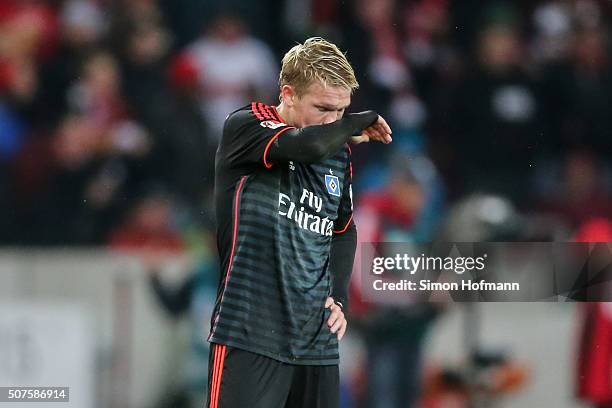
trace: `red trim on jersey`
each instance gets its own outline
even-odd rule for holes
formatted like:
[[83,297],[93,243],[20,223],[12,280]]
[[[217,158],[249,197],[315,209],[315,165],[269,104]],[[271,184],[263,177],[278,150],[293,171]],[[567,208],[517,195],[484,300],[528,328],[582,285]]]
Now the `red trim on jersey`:
[[[352,152],[350,147],[347,143],[347,147],[349,152],[349,158],[348,156],[349,164],[349,172],[351,181],[349,182],[352,182],[353,173],[352,166],[352,162],[350,158],[352,154]],[[352,213],[347,223],[343,229],[338,231],[334,230],[333,232],[338,234],[343,233],[348,229],[352,220]]]
[[242,176],[239,184],[236,190],[234,204],[234,226],[232,246],[229,263],[226,275],[224,286],[224,290],[226,288],[233,260],[237,235],[239,216],[238,212],[239,208],[239,199],[242,188],[245,180],[247,176]]
[[258,103],[257,106],[259,110],[260,114],[261,113],[265,120],[273,120],[274,118],[270,116],[267,112],[263,103]]
[[352,154],[352,149],[351,151],[350,145],[347,144],[347,146],[349,154],[348,161],[349,159],[349,172],[351,180],[352,182],[353,175],[352,162],[351,158]]
[[251,105],[251,109],[252,111],[256,116],[259,120],[263,121],[264,119],[264,118],[258,110],[257,108],[257,104],[254,102],[252,102]]
[[219,311],[217,312],[209,338],[210,339],[213,335],[217,326],[218,321],[220,313],[221,304],[222,304],[230,272],[232,266],[235,249],[237,235],[239,216],[238,218],[239,200],[240,194],[245,180],[247,176],[242,176],[239,183],[238,187],[236,189],[234,201],[234,226],[232,242],[232,247],[228,264],[223,290],[219,304]]
[[278,112],[276,108],[276,106],[272,106],[272,108],[277,117],[280,122],[285,123],[286,123]]
[[291,129],[294,129],[294,127],[285,127],[275,134],[268,142],[264,151],[263,158],[264,166],[268,169],[272,167],[273,165],[272,163],[268,163],[266,157],[268,151],[272,143],[284,132]]
[[264,105],[264,107],[266,110],[268,114],[274,122],[275,121],[280,122],[277,117],[274,113],[272,109],[267,105]]
[[345,226],[342,230],[335,230],[332,232],[338,234],[343,233],[347,230],[351,223],[353,217],[352,214],[351,215]]
[[274,116],[270,114],[266,105],[262,103],[258,103],[258,107],[265,119],[270,120],[275,120]]

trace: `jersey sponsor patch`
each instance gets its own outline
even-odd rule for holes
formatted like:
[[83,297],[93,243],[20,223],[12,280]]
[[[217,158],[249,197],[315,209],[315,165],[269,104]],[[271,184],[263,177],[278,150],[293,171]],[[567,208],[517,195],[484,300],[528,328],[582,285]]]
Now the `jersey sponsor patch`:
[[266,127],[272,129],[276,129],[280,127],[287,126],[285,123],[274,121],[269,120],[260,122],[261,127]]
[[340,197],[340,187],[339,180],[337,176],[329,175],[325,174],[325,182],[326,188],[328,193],[334,196]]

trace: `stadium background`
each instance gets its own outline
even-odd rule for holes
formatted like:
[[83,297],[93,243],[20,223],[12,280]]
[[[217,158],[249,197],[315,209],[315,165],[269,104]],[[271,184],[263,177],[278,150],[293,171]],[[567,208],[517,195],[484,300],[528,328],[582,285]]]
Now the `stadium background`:
[[[292,43],[321,34],[345,49],[361,83],[350,110],[376,109],[394,128],[392,146],[368,144],[354,148],[356,218],[362,240],[425,241],[441,237],[448,240],[595,240],[612,230],[611,132],[612,84],[609,36],[612,2],[585,0],[532,1],[358,0],[166,1],[144,0],[4,0],[0,2],[0,340],[0,385],[70,385],[74,407],[185,407],[202,393],[207,351],[202,339],[215,291],[217,276],[211,200],[215,148],[226,113],[254,99],[275,103],[279,60]],[[349,337],[342,343],[343,406],[396,406],[383,398],[401,387],[422,389],[421,407],[466,406],[466,393],[486,406],[521,407],[580,407],[575,391],[576,361],[581,313],[570,304],[487,304],[472,308],[451,305],[439,310],[400,310],[357,304],[353,306]],[[405,385],[378,384],[376,401],[365,402],[368,378],[401,378],[405,374]],[[504,374],[511,379],[498,390],[475,392],[475,384],[462,384],[465,377],[489,384]],[[383,351],[371,348],[377,337],[400,339]],[[394,372],[394,360],[424,371]],[[367,352],[390,364],[366,364]],[[477,343],[482,355],[477,365],[469,355]],[[455,370],[436,376],[443,365]]]

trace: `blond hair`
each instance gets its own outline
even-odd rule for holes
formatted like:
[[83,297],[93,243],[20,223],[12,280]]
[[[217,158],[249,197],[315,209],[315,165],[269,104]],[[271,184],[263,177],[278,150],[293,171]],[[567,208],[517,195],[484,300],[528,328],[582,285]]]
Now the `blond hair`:
[[348,89],[352,92],[359,87],[354,71],[346,57],[337,46],[319,37],[308,38],[303,44],[298,44],[291,48],[283,57],[279,80],[279,86],[292,85],[298,97],[302,95],[313,82],[320,81],[323,86],[338,86]]

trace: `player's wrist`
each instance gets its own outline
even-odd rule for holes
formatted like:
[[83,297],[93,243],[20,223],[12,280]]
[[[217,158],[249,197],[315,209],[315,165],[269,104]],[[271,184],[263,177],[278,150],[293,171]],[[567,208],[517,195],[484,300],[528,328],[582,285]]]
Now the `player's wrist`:
[[343,310],[344,310],[346,303],[346,301],[344,299],[340,298],[341,299],[336,299],[334,298],[333,302]]
[[364,130],[374,124],[378,119],[379,114],[374,111],[371,110],[363,112],[346,114],[348,115],[344,116],[350,121],[352,129],[352,135],[357,136],[361,134]]

